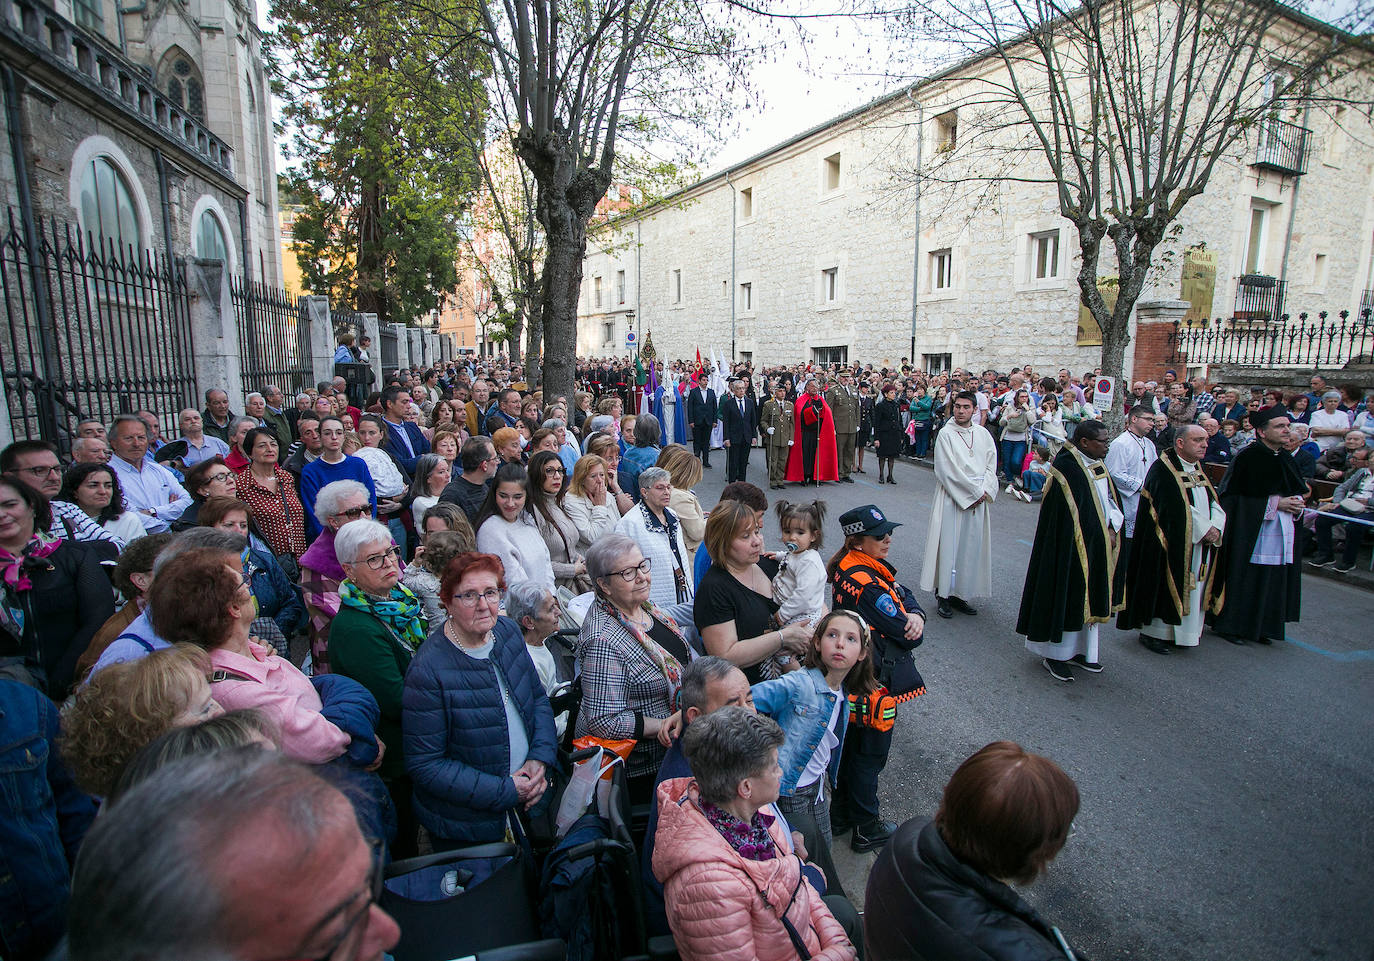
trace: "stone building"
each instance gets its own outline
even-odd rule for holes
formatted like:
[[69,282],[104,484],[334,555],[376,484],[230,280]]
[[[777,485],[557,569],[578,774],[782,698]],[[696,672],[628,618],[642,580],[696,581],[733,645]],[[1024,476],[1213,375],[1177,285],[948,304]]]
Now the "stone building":
[[14,212],[27,207],[35,219],[70,223],[108,247],[222,259],[231,273],[280,287],[282,271],[278,232],[275,162],[269,95],[254,0],[146,0],[137,4],[105,0],[0,0],[0,65],[7,149],[0,152],[0,198]]
[[[1003,69],[989,56],[933,76],[830,120],[598,230],[588,245],[579,312],[579,355],[625,354],[626,332],[651,333],[662,357],[683,359],[712,349],[760,363],[857,361],[893,365],[910,356],[923,369],[1037,367],[1091,370],[1100,358],[1100,331],[1079,305],[1077,235],[1060,215],[1054,187],[1044,183],[1005,183],[974,201],[964,192],[927,186],[917,199],[911,172],[927,170],[963,145],[959,128],[979,83]],[[1182,214],[1140,301],[1187,301],[1189,319],[1278,317],[1286,313],[1356,310],[1369,303],[1374,280],[1374,166],[1359,145],[1370,142],[1371,124],[1357,111],[1327,104],[1295,113],[1286,110],[1241,139]],[[1135,336],[1126,367],[1156,374],[1163,355],[1161,335]],[[1111,298],[1115,278],[1099,277],[1099,287]]]

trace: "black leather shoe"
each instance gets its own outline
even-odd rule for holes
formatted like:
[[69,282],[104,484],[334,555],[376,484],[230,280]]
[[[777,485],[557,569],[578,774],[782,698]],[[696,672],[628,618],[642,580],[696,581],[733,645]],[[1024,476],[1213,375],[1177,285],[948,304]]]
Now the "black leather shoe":
[[845,483],[854,483],[853,477],[848,476],[844,476],[846,477],[839,478],[840,482]]
[[1139,637],[1139,642],[1147,649],[1154,653],[1162,655],[1169,655],[1172,651],[1172,645],[1160,639],[1142,634]]
[[948,603],[954,610],[967,615],[975,615],[978,613],[976,608],[957,596],[952,596],[948,599]]
[[863,853],[884,846],[889,840],[896,827],[893,823],[881,820],[878,820],[854,827],[851,842],[851,849],[856,852]]
[[944,618],[953,618],[953,613],[949,599],[941,597],[937,597],[937,613]]
[[1217,635],[1231,643],[1238,646],[1245,646],[1247,642],[1244,638],[1236,635],[1222,634]]

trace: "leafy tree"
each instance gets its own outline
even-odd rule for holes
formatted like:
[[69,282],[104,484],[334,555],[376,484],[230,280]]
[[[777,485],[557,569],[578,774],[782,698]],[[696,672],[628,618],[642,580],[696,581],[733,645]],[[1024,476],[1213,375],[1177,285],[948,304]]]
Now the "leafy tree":
[[476,176],[469,154],[450,148],[481,123],[484,111],[483,58],[464,26],[465,7],[450,0],[433,0],[429,9],[389,3],[355,4],[334,0],[274,0],[271,16],[278,25],[272,37],[273,65],[297,170],[291,189],[304,201],[294,225],[305,286],[388,320],[408,322],[438,306],[443,292],[456,284],[461,213]]
[[[1001,188],[1020,182],[1050,185],[1061,215],[1075,226],[1081,259],[1077,279],[1081,299],[1102,330],[1102,373],[1122,377],[1130,319],[1162,244],[1169,240],[1184,207],[1205,189],[1219,163],[1245,161],[1240,149],[1268,145],[1282,155],[1301,130],[1290,122],[1335,100],[1368,99],[1368,92],[1354,89],[1356,65],[1367,63],[1365,42],[1347,30],[1367,22],[1368,10],[1355,10],[1336,28],[1269,0],[1088,0],[1082,4],[1060,0],[1007,0],[970,4],[947,0],[915,0],[897,20],[896,33],[909,39],[950,41],[968,58],[943,76],[958,122],[918,174],[923,191],[943,192],[946,204],[957,194],[981,209],[996,208]],[[1114,303],[1104,297],[1098,281],[1103,275],[1118,278]]]

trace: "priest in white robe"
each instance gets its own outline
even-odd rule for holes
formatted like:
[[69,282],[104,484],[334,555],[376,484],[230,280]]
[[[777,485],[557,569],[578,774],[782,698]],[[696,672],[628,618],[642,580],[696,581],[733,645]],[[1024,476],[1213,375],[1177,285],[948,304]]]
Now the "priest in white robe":
[[953,401],[953,418],[938,433],[934,454],[934,468],[937,486],[933,501],[920,587],[937,595],[937,611],[942,617],[951,618],[955,611],[972,615],[978,612],[966,599],[990,596],[992,547],[990,506],[998,491],[996,444],[990,432],[973,421],[978,406],[973,392],[963,391]]

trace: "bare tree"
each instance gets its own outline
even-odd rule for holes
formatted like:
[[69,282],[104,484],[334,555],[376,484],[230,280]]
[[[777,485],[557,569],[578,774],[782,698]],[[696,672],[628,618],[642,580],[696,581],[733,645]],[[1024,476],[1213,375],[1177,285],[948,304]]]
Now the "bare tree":
[[[1360,38],[1368,11],[1354,10],[1338,25],[1326,24],[1268,0],[1090,0],[1082,4],[1050,0],[987,0],[972,6],[945,0],[919,0],[898,18],[898,34],[960,44],[968,59],[941,79],[964,92],[956,99],[957,123],[919,174],[923,185],[939,185],[985,207],[998,202],[999,190],[1016,181],[1052,185],[1061,215],[1076,227],[1081,260],[1077,277],[1080,296],[1102,331],[1102,372],[1120,378],[1130,337],[1129,321],[1157,257],[1186,204],[1203,192],[1214,172],[1242,144],[1273,143],[1278,150],[1303,147],[1283,141],[1291,133],[1285,119],[1333,100],[1368,102],[1369,91],[1354,88],[1355,67],[1366,64],[1369,46]],[[1119,281],[1113,304],[1098,287],[1106,253]]]

